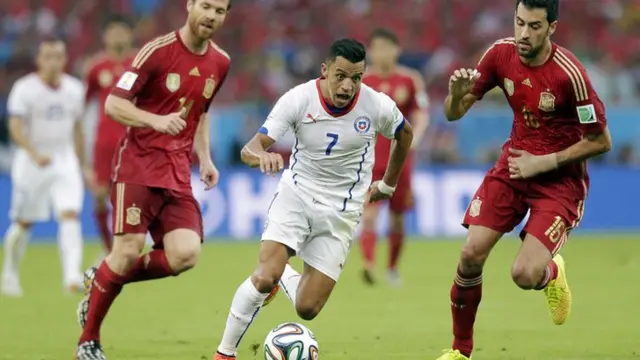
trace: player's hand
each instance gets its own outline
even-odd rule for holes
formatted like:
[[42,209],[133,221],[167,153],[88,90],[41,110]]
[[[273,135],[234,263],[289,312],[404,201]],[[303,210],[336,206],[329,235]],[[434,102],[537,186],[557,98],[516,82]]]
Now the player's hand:
[[97,177],[95,172],[94,169],[87,166],[88,167],[83,167],[83,170],[82,170],[85,181],[87,188],[92,194],[96,194],[99,190],[99,186],[97,181]]
[[372,203],[383,200],[389,199],[394,194],[386,194],[380,191],[379,186],[380,180],[372,183],[369,189],[369,190],[366,202],[371,203]]
[[162,116],[158,116],[155,120],[150,123],[150,126],[155,130],[162,133],[172,135],[174,136],[178,134],[186,128],[186,123],[185,119],[186,115],[186,109],[182,108],[181,111]]
[[258,156],[260,161],[260,169],[262,173],[266,173],[272,175],[276,174],[284,169],[284,161],[281,155],[277,153],[273,153],[265,151],[260,152]]
[[200,164],[200,179],[205,185],[205,190],[209,190],[216,186],[218,182],[219,178],[219,171],[211,161],[206,161]]
[[475,81],[482,75],[476,70],[472,69],[468,69],[460,68],[462,69],[455,70],[449,81],[449,92],[453,97],[457,98],[461,98],[472,91]]
[[50,157],[37,153],[35,153],[31,155],[32,160],[40,167],[46,167],[50,165],[52,161]]
[[511,179],[524,179],[533,177],[539,174],[547,172],[556,169],[558,166],[556,153],[537,156],[523,150],[508,148],[511,155],[508,159],[510,175]]

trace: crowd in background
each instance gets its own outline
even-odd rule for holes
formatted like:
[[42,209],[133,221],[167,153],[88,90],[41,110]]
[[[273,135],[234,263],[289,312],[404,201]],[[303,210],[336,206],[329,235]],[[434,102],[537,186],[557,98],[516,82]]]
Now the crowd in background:
[[[405,64],[420,70],[426,80],[428,93],[435,109],[447,93],[447,79],[454,68],[472,65],[490,44],[498,38],[512,36],[514,0],[471,1],[459,0],[231,0],[233,8],[227,22],[214,40],[232,56],[232,71],[216,101],[217,106],[250,106],[260,109],[253,117],[237,125],[252,131],[241,131],[237,142],[242,143],[255,129],[262,116],[280,95],[294,85],[317,76],[324,49],[335,38],[348,36],[366,41],[369,32],[377,27],[391,28],[398,34],[405,50],[401,60]],[[127,13],[135,20],[135,31],[138,45],[184,24],[186,0],[32,0],[28,1],[0,1],[0,138],[6,140],[6,97],[14,80],[33,69],[34,52],[41,37],[53,34],[66,39],[71,57],[69,71],[80,77],[87,60],[102,48],[100,23],[111,13]],[[560,24],[554,40],[574,52],[588,70],[593,83],[607,107],[639,106],[640,94],[640,0],[563,0],[561,5]],[[427,162],[457,162],[455,129],[439,125],[442,112],[434,110],[431,133],[438,135],[425,137],[429,155]],[[633,144],[624,144],[616,161],[631,162],[635,159]],[[501,96],[489,97],[487,103],[495,102],[494,106],[505,106]]]

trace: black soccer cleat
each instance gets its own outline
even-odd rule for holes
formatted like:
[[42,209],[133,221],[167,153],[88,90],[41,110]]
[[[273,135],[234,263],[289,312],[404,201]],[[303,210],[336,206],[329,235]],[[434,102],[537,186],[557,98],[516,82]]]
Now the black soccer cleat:
[[97,267],[91,267],[85,271],[84,276],[84,282],[85,290],[83,298],[78,305],[77,310],[77,318],[78,322],[83,329],[85,326],[89,309],[89,301],[90,295],[97,270]]
[[76,352],[75,359],[78,360],[107,360],[106,356],[103,352],[102,347],[98,341],[86,341],[78,345]]
[[365,283],[372,286],[375,285],[376,281],[372,271],[368,269],[363,269],[363,274],[362,272],[363,279]]

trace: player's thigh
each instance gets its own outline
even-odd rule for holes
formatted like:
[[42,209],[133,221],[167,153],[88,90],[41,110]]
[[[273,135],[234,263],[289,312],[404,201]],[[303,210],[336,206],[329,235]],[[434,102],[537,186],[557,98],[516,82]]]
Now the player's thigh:
[[203,240],[203,227],[201,210],[199,205],[193,196],[189,193],[180,193],[169,191],[168,200],[161,210],[156,220],[151,226],[149,230],[154,240],[154,248],[164,248],[168,260],[172,268],[177,271],[183,271],[192,267],[197,263],[201,249],[201,244]]
[[127,234],[140,234],[145,235],[149,229],[151,224],[156,221],[164,205],[164,195],[161,189],[151,188],[143,185],[127,183],[114,183],[112,189],[110,196],[112,208],[112,233],[116,236]]
[[521,239],[525,239],[530,235],[539,241],[550,256],[555,256],[567,242],[571,230],[576,227],[581,217],[583,202],[579,200],[573,201],[574,204],[569,204],[569,201],[560,197],[546,197],[536,199],[531,201],[530,216],[521,234]]
[[500,233],[508,233],[523,220],[527,212],[528,206],[525,200],[525,191],[521,187],[523,183],[488,175],[484,179],[474,196],[465,212],[463,222],[463,226],[468,227],[473,225],[488,228]]
[[20,150],[15,155],[11,170],[12,188],[10,214],[10,218],[14,221],[29,223],[39,222],[48,220],[50,216],[51,194],[51,183],[52,171],[49,167],[42,168],[35,165],[27,155]]
[[393,195],[389,201],[389,208],[392,213],[399,214],[403,214],[408,211],[412,208],[414,204],[413,199],[412,184],[411,179],[411,169],[405,166],[402,171],[395,191]]
[[84,186],[80,169],[76,164],[71,163],[66,166],[62,165],[57,170],[51,186],[51,196],[54,212],[59,220],[63,215],[73,213],[78,214],[81,212],[84,198]]

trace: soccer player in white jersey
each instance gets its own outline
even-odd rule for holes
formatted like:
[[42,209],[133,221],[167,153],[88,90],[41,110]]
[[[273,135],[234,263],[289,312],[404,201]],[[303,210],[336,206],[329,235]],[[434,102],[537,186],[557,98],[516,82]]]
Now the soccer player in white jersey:
[[24,253],[32,225],[37,222],[48,221],[52,206],[59,225],[58,238],[60,249],[64,287],[72,292],[84,290],[81,265],[82,259],[82,242],[81,225],[78,218],[84,195],[81,166],[83,159],[83,140],[80,119],[83,112],[84,90],[81,81],[64,73],[66,58],[65,44],[59,40],[47,39],[40,44],[36,61],[37,71],[21,78],[14,84],[8,99],[9,131],[11,138],[17,147],[11,172],[12,192],[10,215],[12,222],[4,238],[4,260],[0,290],[4,295],[13,296],[23,295],[19,279],[19,265]]
[[[263,234],[257,267],[253,274],[240,285],[233,299],[222,340],[214,359],[219,360],[234,359],[239,343],[268,297],[279,285],[293,303],[297,313],[303,320],[312,320],[318,315],[328,299],[345,265],[365,203],[388,199],[393,193],[412,142],[412,129],[392,99],[361,83],[365,68],[366,51],[363,45],[353,39],[344,39],[335,42],[331,47],[329,55],[321,68],[322,77],[297,86],[281,97],[258,133],[242,150],[242,161],[251,167],[259,167],[262,172],[272,174],[284,169],[282,156],[266,151],[291,128],[296,138],[289,169],[285,170],[270,206]],[[377,133],[395,140],[384,179],[371,184],[375,142]],[[305,264],[302,276],[288,264],[290,256],[299,255]]]

